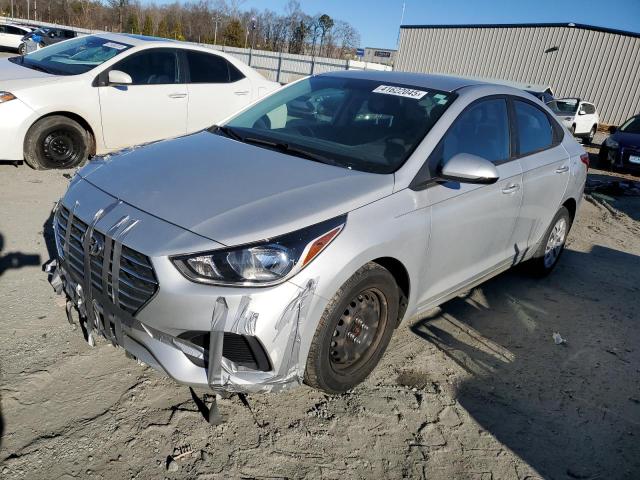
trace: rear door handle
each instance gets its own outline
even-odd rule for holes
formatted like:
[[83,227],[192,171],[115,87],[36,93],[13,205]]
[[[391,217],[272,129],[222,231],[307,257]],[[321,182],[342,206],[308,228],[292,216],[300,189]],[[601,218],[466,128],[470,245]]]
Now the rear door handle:
[[568,171],[569,171],[569,166],[565,165],[561,167],[560,167],[555,170],[555,173],[564,173]]
[[520,188],[520,185],[516,184],[512,184],[502,189],[502,193],[505,194],[509,194],[517,192]]
[[247,95],[249,94],[249,90],[244,90],[246,91],[236,91],[234,92],[235,94],[240,96],[241,95]]
[[171,98],[177,99],[181,98],[185,98],[187,95],[186,93],[173,93],[168,95]]

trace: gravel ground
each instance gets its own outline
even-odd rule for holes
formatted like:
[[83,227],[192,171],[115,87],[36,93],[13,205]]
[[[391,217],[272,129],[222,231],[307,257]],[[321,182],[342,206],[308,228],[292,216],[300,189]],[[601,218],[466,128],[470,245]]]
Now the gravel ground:
[[[44,237],[50,231],[47,221],[54,201],[64,193],[70,172],[36,172],[25,166],[0,165],[0,418],[4,423],[0,447],[0,470],[2,479],[100,478],[109,479],[336,478],[523,479],[637,479],[640,475],[640,296],[640,196],[595,193],[581,207],[560,265],[548,279],[536,280],[512,270],[418,318],[407,319],[400,325],[382,362],[366,382],[347,394],[330,397],[306,387],[277,395],[250,395],[245,403],[236,396],[219,402],[227,423],[214,427],[207,425],[187,389],[126,358],[123,351],[102,343],[93,349],[67,324],[63,307],[50,288],[40,266],[50,257]],[[592,170],[591,183],[621,180],[604,171]],[[559,332],[568,343],[555,346],[552,333]]]

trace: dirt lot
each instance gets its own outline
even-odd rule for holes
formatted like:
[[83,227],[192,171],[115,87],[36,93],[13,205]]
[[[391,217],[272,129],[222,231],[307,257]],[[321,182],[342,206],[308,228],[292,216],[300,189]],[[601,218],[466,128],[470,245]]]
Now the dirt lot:
[[[68,172],[35,172],[24,166],[0,165],[0,331],[1,417],[5,425],[0,447],[0,470],[2,479],[139,478],[373,478],[488,479],[637,479],[640,475],[640,232],[640,196],[611,195],[617,191],[601,184],[594,203],[583,202],[562,262],[552,276],[539,282],[517,271],[505,273],[462,298],[455,299],[423,317],[408,319],[399,327],[381,364],[365,383],[346,395],[330,397],[304,387],[279,395],[251,395],[245,405],[237,396],[220,402],[228,422],[213,428],[204,421],[188,390],[125,357],[123,352],[103,343],[92,349],[67,323],[64,312],[40,268],[49,257],[44,237],[51,207],[66,189]],[[606,172],[593,171],[592,182],[612,179]],[[554,345],[551,333],[558,332],[568,341],[565,345]],[[166,464],[171,454],[179,458]]]

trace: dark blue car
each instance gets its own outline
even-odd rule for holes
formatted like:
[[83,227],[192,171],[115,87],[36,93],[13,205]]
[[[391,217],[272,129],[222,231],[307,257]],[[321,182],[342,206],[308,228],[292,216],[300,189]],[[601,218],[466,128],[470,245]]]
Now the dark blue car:
[[610,127],[610,131],[611,135],[604,141],[600,149],[599,158],[601,164],[609,166],[614,169],[627,169],[640,171],[640,115],[635,115],[622,124],[617,130],[615,127]]

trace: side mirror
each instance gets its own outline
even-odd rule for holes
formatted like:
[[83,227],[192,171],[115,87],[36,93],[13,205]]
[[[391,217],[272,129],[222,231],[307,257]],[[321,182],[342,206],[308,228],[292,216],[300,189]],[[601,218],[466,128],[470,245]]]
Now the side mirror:
[[608,132],[611,134],[612,134],[616,133],[617,129],[617,127],[615,126],[611,126],[608,128]]
[[481,157],[467,153],[460,153],[453,156],[442,168],[439,176],[443,179],[457,181],[462,183],[483,184],[491,184],[496,182],[499,178],[499,174],[495,165],[491,162]]
[[124,72],[117,70],[111,70],[108,74],[108,81],[109,85],[129,85],[133,83],[132,79],[130,75]]
[[581,109],[580,111],[579,109],[578,115],[585,115],[586,113],[586,111]]

